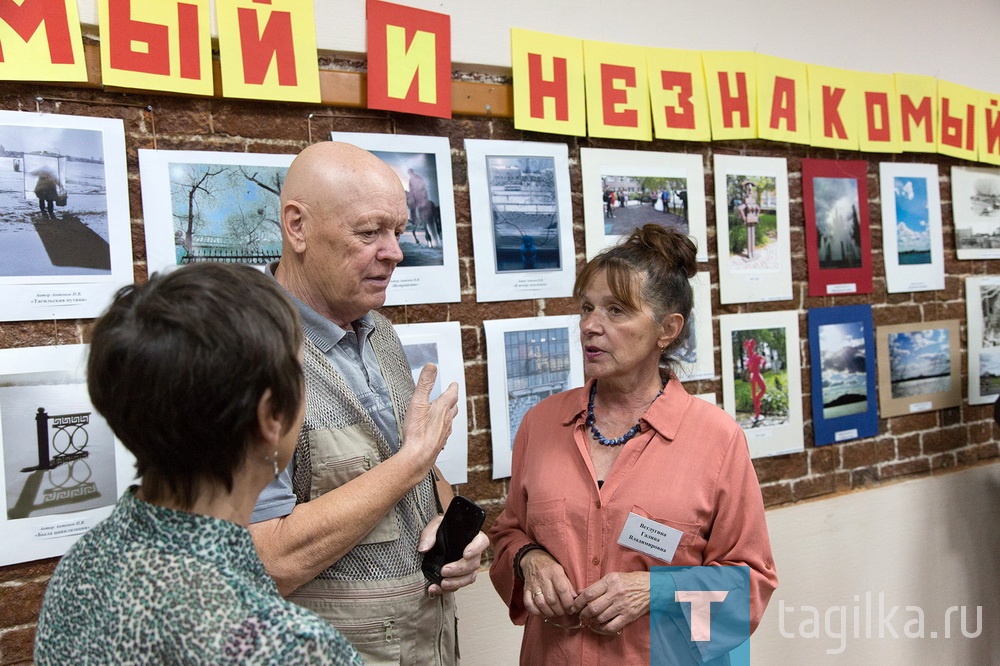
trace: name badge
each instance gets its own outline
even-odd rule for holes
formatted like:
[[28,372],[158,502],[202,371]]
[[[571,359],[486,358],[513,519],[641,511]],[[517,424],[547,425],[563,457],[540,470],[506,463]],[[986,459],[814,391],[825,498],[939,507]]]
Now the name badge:
[[620,536],[618,540],[618,544],[630,549],[640,552],[667,563],[671,563],[683,532],[649,519],[630,512]]

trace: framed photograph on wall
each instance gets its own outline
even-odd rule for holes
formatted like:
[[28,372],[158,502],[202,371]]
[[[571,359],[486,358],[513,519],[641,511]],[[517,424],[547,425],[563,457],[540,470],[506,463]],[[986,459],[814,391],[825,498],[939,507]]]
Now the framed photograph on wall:
[[720,300],[722,304],[783,300],[792,299],[792,288],[787,161],[783,158],[773,158],[715,155],[714,168],[720,290]]
[[580,159],[582,171],[587,260],[591,259],[601,250],[620,241],[635,229],[649,223],[676,229],[691,236],[698,250],[697,261],[708,262],[703,159],[702,154],[687,154],[641,151],[580,148]]
[[673,353],[678,362],[678,378],[683,381],[715,378],[714,349],[714,338],[712,322],[710,273],[706,272],[699,272],[690,281],[693,290],[694,306],[690,319],[689,337],[686,343]]
[[814,439],[816,446],[876,436],[878,432],[874,331],[871,305],[855,305],[837,307],[810,309],[808,313],[808,336],[810,353],[812,412]]
[[878,360],[878,374],[880,405],[880,416],[884,418],[957,406],[961,404],[959,320],[943,320],[934,322],[923,322],[878,327],[876,333]]
[[809,292],[810,297],[842,294],[871,293],[873,277],[867,185],[867,161],[802,159],[802,182]]
[[572,231],[572,209],[568,162],[568,146],[563,143],[500,141],[465,139],[476,276],[476,297],[479,302],[571,296],[575,277],[575,250]]
[[993,259],[1000,258],[1000,168],[978,168],[952,166],[951,171],[952,204],[957,252],[957,259]]
[[389,165],[398,176],[406,192],[409,217],[406,230],[399,240],[404,259],[396,267],[386,293],[386,305],[458,302],[461,297],[450,141],[447,137],[417,136],[410,135],[332,132],[331,139],[353,144],[371,152]]
[[514,439],[524,414],[532,407],[548,396],[583,385],[584,379],[578,315],[553,316],[484,321],[489,369],[490,418],[492,437],[494,479],[510,477]]
[[0,350],[0,476],[4,483],[0,527],[5,537],[0,541],[0,565],[63,555],[77,539],[110,514],[120,495],[135,478],[134,458],[116,439],[108,424],[91,405],[86,384],[86,344]]
[[939,290],[945,286],[941,207],[937,164],[894,163],[880,163],[880,190],[882,206],[882,233],[887,292],[892,293]]
[[803,424],[798,311],[779,311],[719,316],[722,365],[723,407],[745,431],[752,458],[779,455],[803,450]]
[[966,279],[966,293],[968,352],[968,400],[971,405],[989,404],[995,402],[1000,392],[1000,277],[972,277]]
[[280,191],[293,155],[279,155],[202,151],[140,150],[139,159],[148,275],[174,267],[202,261],[222,261],[263,267],[281,257]]
[[425,364],[432,363],[438,367],[438,376],[431,394],[431,401],[453,382],[459,384],[458,413],[453,423],[452,432],[435,462],[446,480],[452,485],[467,483],[468,435],[468,422],[465,375],[460,326],[459,322],[433,322],[429,323],[403,324],[393,325],[400,339],[415,382]]
[[133,283],[131,228],[123,121],[116,119],[7,111],[0,111],[0,209],[3,221],[0,230],[0,321],[16,321],[93,318],[102,313],[119,287]]

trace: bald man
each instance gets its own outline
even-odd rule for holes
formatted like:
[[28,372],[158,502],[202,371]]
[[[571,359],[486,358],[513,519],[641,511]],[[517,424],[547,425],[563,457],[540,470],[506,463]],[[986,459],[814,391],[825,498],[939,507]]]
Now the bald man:
[[451,489],[433,466],[457,412],[457,386],[453,384],[433,402],[426,401],[437,374],[433,366],[424,367],[415,392],[411,372],[390,322],[373,310],[382,306],[393,270],[403,257],[398,241],[407,223],[406,195],[396,174],[373,155],[346,143],[325,142],[305,148],[290,166],[281,193],[282,258],[268,268],[293,299],[301,314],[305,333],[303,357],[306,385],[306,415],[292,464],[260,495],[250,528],[264,564],[286,597],[324,616],[354,644],[368,664],[456,664],[458,660],[453,591],[474,581],[488,540],[481,532],[466,549],[462,560],[444,566],[442,584],[428,586],[421,572],[422,553],[433,545],[442,509],[452,498]]

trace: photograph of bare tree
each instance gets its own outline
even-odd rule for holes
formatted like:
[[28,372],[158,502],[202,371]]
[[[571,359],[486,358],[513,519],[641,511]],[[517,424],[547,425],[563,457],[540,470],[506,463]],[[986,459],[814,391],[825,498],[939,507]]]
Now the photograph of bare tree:
[[139,155],[148,258],[150,273],[174,265],[183,265],[200,261],[221,261],[262,266],[279,258],[281,250],[279,195],[291,156],[230,153],[140,150]]

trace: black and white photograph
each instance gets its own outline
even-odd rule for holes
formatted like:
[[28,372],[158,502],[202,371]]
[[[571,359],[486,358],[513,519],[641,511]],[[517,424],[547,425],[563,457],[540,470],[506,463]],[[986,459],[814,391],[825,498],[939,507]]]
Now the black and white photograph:
[[558,270],[561,266],[558,207],[554,159],[550,157],[526,157],[488,156],[486,160],[495,258],[495,269],[498,273]]
[[90,405],[85,384],[39,384],[0,388],[0,419],[2,431],[7,520],[76,512],[111,505],[117,500],[114,443],[114,436],[106,422]]
[[711,278],[709,272],[699,272],[689,280],[693,291],[694,307],[688,318],[688,339],[672,354],[677,362],[676,372],[681,382],[715,378],[714,335],[712,321],[711,298]]
[[5,538],[0,541],[0,565],[64,554],[74,541],[110,513],[121,493],[135,478],[134,459],[115,438],[111,428],[90,402],[85,377],[86,345],[64,345],[0,350],[0,477],[4,484],[0,522]]
[[940,409],[960,405],[962,397],[960,378],[960,337],[958,320],[940,321],[884,326],[877,329],[880,418]]
[[1,320],[85,317],[98,315],[114,285],[131,278],[131,248],[122,122],[117,120],[45,115],[0,111],[0,212],[5,223],[0,228],[0,290],[7,292]]
[[446,137],[340,132],[330,134],[332,140],[350,143],[371,152],[396,172],[406,196],[408,218],[405,232],[398,238],[403,259],[396,267],[386,293],[386,305],[453,302],[460,301],[457,241],[450,142]]
[[973,405],[994,403],[1000,395],[1000,277],[970,277],[965,280],[966,292],[968,355],[968,402]]
[[951,167],[952,201],[958,259],[991,259],[1000,258],[1000,168]]
[[568,151],[567,145],[522,142],[466,140],[475,261],[477,301],[526,299],[570,295],[575,265],[572,231],[572,207],[569,189]]
[[487,356],[490,360],[489,386],[493,457],[493,479],[510,476],[511,455],[515,436],[525,413],[544,398],[583,384],[582,352],[579,336],[579,316],[560,316],[484,321],[487,341]]
[[151,150],[139,149],[139,158],[147,252],[148,273],[152,273],[172,267],[204,261],[220,261],[262,266],[279,259],[281,254],[280,191],[292,156],[210,152]]
[[468,435],[469,427],[467,414],[465,381],[461,331],[459,322],[430,322],[410,324],[395,324],[394,329],[399,337],[415,383],[425,363],[434,363],[438,369],[438,375],[431,394],[432,400],[454,381],[459,386],[458,413],[453,423],[452,431],[444,447],[436,459],[436,465],[448,482],[453,485],[466,483],[468,475]]
[[580,156],[583,179],[585,228],[588,260],[604,248],[615,244],[630,234],[633,230],[646,224],[653,224],[676,229],[690,236],[696,245],[698,261],[707,261],[703,157],[699,154],[682,154],[642,151],[581,148]]

